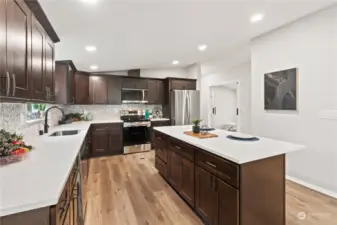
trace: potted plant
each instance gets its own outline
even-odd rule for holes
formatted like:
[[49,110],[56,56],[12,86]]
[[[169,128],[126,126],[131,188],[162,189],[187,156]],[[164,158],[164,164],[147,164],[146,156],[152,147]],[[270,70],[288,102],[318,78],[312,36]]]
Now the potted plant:
[[202,120],[200,119],[196,119],[192,121],[194,125],[192,128],[193,133],[197,133],[196,134],[200,133],[200,124]]

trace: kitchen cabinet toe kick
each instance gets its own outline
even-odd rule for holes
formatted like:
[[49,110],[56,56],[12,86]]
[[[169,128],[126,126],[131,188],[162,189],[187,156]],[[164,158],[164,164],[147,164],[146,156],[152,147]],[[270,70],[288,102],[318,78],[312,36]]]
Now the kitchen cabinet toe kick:
[[202,149],[197,148],[158,131],[154,131],[154,139],[157,140],[155,146],[155,166],[160,174],[206,224],[211,225],[250,225],[254,224],[263,225],[285,225],[285,154],[243,164],[237,164],[210,153]]

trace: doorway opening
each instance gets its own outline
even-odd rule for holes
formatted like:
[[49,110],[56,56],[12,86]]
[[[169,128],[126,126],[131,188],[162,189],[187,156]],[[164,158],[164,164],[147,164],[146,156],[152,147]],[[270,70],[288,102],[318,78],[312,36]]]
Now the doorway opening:
[[210,126],[217,129],[222,129],[232,131],[240,131],[240,110],[239,106],[240,104],[239,99],[240,85],[239,81],[231,81],[218,85],[210,86],[210,97],[209,116]]

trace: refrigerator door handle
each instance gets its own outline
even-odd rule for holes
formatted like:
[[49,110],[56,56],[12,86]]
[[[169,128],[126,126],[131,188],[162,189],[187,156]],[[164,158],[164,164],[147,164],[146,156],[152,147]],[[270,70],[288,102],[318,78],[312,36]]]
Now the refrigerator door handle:
[[[192,120],[191,116],[192,114],[191,110],[192,112],[192,98],[190,93],[188,94],[189,100],[189,124],[192,124],[191,118]],[[200,119],[198,118],[197,118],[195,119]]]

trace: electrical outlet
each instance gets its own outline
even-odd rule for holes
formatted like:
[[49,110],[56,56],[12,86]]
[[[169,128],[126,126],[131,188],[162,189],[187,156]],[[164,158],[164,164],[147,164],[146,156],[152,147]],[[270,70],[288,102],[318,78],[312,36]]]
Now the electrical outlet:
[[322,119],[337,120],[337,110],[321,110],[320,113],[320,118]]

